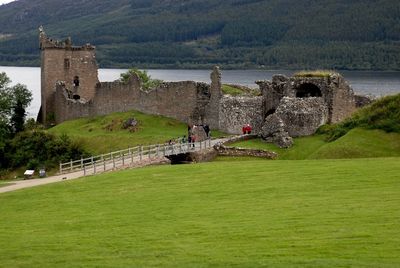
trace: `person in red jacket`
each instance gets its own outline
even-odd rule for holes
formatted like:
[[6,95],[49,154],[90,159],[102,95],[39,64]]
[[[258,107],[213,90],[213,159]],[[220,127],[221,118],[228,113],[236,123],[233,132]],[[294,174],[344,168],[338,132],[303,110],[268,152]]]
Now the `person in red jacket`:
[[246,132],[247,134],[251,134],[252,128],[250,125],[251,124],[247,124],[246,128]]

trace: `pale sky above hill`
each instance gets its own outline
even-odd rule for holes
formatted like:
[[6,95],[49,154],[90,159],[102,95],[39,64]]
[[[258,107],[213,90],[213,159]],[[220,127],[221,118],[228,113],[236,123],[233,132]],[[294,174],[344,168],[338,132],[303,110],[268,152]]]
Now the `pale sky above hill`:
[[12,2],[15,0],[0,0],[0,5],[3,4],[10,3],[8,2]]

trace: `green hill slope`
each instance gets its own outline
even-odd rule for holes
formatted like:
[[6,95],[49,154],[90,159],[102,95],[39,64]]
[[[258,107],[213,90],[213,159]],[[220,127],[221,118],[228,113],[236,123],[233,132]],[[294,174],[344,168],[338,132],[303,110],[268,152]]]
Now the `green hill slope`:
[[[136,111],[115,113],[105,116],[101,116],[72,120],[64,122],[50,129],[49,132],[58,135],[66,134],[76,141],[80,142],[85,149],[93,154],[107,153],[113,151],[124,149],[140,145],[147,145],[152,144],[165,143],[187,134],[187,125],[176,120],[167,117],[144,114]],[[123,125],[127,120],[133,118],[138,121],[138,125],[134,130],[124,129]],[[212,130],[212,135],[216,137],[221,135],[221,132]]]
[[252,140],[234,143],[231,146],[269,150],[274,151],[278,153],[278,159],[285,160],[323,159],[363,158],[388,157],[400,157],[400,133],[387,133],[381,130],[368,130],[356,128],[350,131],[342,137],[332,142],[326,142],[326,135],[318,135],[307,137],[296,138],[293,147],[286,149],[281,149],[273,144],[267,143],[259,139]]
[[[137,112],[128,112],[126,113],[115,113],[105,116],[101,116],[90,118],[85,118],[74,120],[64,122],[50,129],[49,132],[55,134],[66,134],[74,140],[80,141],[86,150],[94,154],[105,153],[122,149],[126,149],[130,146],[164,143],[171,139],[175,139],[187,134],[187,126],[175,120],[159,116],[148,115]],[[123,123],[130,118],[135,118],[138,122],[138,126],[133,132],[122,128]]]
[[8,267],[97,267],[101,266],[118,267],[337,267],[396,267],[400,266],[399,246],[400,198],[399,177],[400,171],[399,158],[384,159],[285,161],[247,161],[245,166],[241,163],[223,162],[203,164],[153,167],[106,174],[73,181],[67,181],[0,195],[1,232],[0,247],[1,266]]
[[119,66],[164,67],[207,67],[217,64],[227,67],[241,68],[250,67],[285,68],[305,69],[304,68],[399,70],[400,54],[400,35],[399,20],[400,8],[396,0],[339,1],[329,0],[322,2],[307,0],[301,2],[294,0],[169,0],[88,0],[79,2],[71,0],[20,0],[0,7],[0,64],[14,64],[39,65],[39,57],[37,34],[37,28],[43,24],[50,36],[64,38],[71,35],[76,42],[83,44],[90,42],[98,46],[98,59],[103,67]]

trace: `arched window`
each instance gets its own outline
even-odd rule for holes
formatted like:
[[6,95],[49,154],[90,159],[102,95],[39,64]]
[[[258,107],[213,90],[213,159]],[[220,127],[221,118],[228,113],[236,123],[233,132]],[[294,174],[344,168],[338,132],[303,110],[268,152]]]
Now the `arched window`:
[[316,85],[309,83],[303,83],[305,84],[301,84],[296,90],[296,97],[298,98],[317,97],[322,97],[322,95],[321,91]]

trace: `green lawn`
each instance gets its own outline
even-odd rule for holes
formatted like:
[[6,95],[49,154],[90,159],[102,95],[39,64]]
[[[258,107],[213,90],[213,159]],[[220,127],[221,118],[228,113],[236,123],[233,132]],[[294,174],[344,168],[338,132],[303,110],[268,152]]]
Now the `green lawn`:
[[[79,140],[83,145],[85,149],[94,154],[105,153],[121,149],[125,149],[131,146],[162,143],[168,142],[171,139],[175,139],[187,134],[187,125],[176,120],[161,116],[149,115],[134,111],[122,113],[115,113],[105,116],[101,116],[90,118],[85,118],[68,121],[49,129],[49,133],[60,134],[64,133],[70,136],[75,140]],[[130,118],[135,118],[139,123],[137,131],[133,132],[122,128],[123,122]],[[218,131],[211,131],[215,137],[223,134]]]
[[353,267],[400,267],[400,158],[381,158],[377,159],[283,161],[258,160],[242,162],[223,161],[194,165],[161,166],[110,173],[78,180],[62,182],[0,195],[0,267]]
[[333,142],[327,143],[324,135],[318,135],[296,138],[293,147],[286,149],[281,149],[273,144],[267,143],[259,139],[238,142],[230,145],[245,148],[253,148],[269,150],[278,153],[278,159],[287,160],[320,159],[364,158],[383,157],[396,157],[400,156],[400,134],[396,133],[387,133],[381,130],[353,129],[344,136]]

